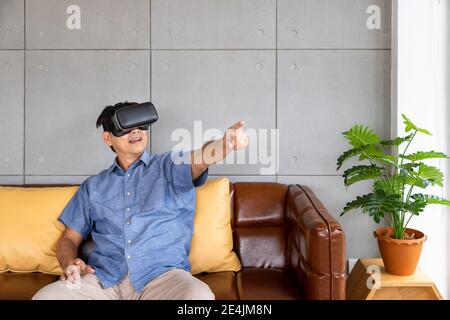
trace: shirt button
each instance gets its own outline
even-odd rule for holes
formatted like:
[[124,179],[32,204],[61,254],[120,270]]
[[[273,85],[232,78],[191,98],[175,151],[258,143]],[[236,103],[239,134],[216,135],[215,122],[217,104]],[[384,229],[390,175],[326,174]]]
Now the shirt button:
[[130,244],[132,243],[132,240],[129,240],[127,241],[129,245]]
[[127,177],[130,177],[130,174],[128,172]]
[[130,225],[131,223],[131,221],[129,220],[125,222],[127,223],[125,224]]
[[126,211],[130,211],[130,208],[126,208]]
[[129,192],[127,192],[127,195],[130,196],[132,194]]
[[131,256],[129,255],[126,256],[128,257],[126,258],[131,259]]

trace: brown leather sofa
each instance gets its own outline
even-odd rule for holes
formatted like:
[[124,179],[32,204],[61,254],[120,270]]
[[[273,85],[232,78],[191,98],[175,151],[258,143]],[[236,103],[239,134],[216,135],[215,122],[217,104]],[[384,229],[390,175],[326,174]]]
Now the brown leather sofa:
[[[230,184],[232,209],[231,216],[235,251],[238,255],[242,264],[242,271],[236,272],[203,273],[196,276],[209,285],[218,299],[224,300],[273,299],[345,299],[345,237],[342,228],[308,187],[304,186],[273,183],[242,182]],[[7,273],[0,274],[0,299],[29,299],[42,287],[57,280],[57,276],[38,273]],[[88,239],[81,248],[80,256],[86,257],[93,246]]]

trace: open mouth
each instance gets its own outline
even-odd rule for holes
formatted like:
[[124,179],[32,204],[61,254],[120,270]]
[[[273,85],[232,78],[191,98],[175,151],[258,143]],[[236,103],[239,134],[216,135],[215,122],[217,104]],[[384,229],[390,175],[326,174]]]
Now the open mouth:
[[129,138],[129,143],[133,144],[138,143],[143,139],[140,137],[135,137],[130,139]]

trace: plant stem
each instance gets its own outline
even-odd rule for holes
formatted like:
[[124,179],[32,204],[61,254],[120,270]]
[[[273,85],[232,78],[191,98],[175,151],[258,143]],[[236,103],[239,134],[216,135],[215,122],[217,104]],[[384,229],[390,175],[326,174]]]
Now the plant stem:
[[[418,131],[416,130],[415,130],[410,140],[409,140],[407,145],[404,150],[402,155],[401,160],[400,166],[402,166],[404,161],[404,158],[403,158],[405,155],[407,150]],[[401,192],[402,200],[403,202],[404,196],[404,192],[405,184],[404,180],[403,180]]]
[[391,220],[391,225],[395,232],[397,221],[396,223],[397,217],[395,212],[392,212],[391,214],[392,222]]
[[[403,239],[404,235],[404,230],[406,226],[404,223],[405,216],[406,212],[402,210],[397,218],[401,221],[396,221],[398,225],[394,228],[395,238],[399,239]],[[405,154],[418,131],[416,130],[415,130],[411,138],[405,148],[402,154],[399,169],[397,170],[402,170],[401,167],[403,165],[404,159]],[[401,196],[402,204],[409,200],[413,187],[412,185],[411,187],[405,200],[404,196],[405,182],[405,181],[403,178],[401,191]],[[408,224],[412,216],[412,213],[411,216],[408,220],[406,224]],[[394,217],[395,216],[399,213],[394,213]],[[395,183],[395,179],[394,178],[393,184]]]
[[[414,133],[413,134],[413,135],[410,140],[409,140],[407,145],[404,150],[402,155],[404,156],[407,150],[415,136],[418,131],[416,129]],[[402,166],[403,162],[404,158],[402,158],[401,163]]]
[[392,177],[392,191],[395,192],[395,184],[396,178],[398,174],[397,175],[398,167],[398,156],[397,154],[396,164],[394,168],[394,173]]
[[413,215],[412,212],[409,218],[404,226],[404,228],[406,228]]
[[408,192],[407,196],[404,201],[404,202],[408,201],[411,195],[412,191],[414,187],[414,185],[411,185],[411,186]]
[[[411,219],[413,215],[412,212],[409,218],[406,223],[405,225],[404,222],[406,212],[403,211],[402,216],[402,226],[403,230],[404,230]],[[408,192],[407,196],[403,202],[405,202],[409,201],[412,191],[414,187],[412,184]]]

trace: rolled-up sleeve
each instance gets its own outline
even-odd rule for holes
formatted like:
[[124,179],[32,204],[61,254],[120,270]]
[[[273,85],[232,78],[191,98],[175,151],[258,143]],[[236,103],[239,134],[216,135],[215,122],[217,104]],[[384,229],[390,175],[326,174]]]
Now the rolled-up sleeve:
[[206,181],[208,176],[208,168],[198,177],[194,181],[192,176],[191,157],[191,152],[177,151],[175,152],[167,152],[165,156],[164,163],[164,168],[168,181],[173,185],[174,189],[184,192],[196,187],[203,185]]
[[66,206],[61,214],[58,219],[62,223],[68,227],[78,232],[79,232],[85,240],[92,230],[92,222],[90,212],[89,199],[86,184],[84,181]]

